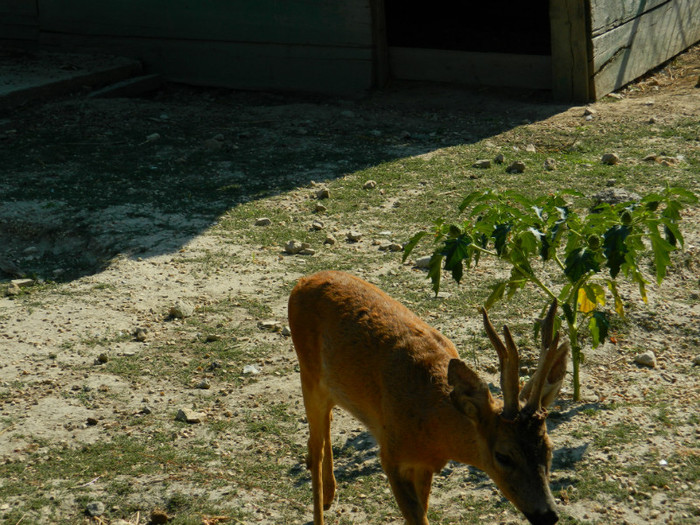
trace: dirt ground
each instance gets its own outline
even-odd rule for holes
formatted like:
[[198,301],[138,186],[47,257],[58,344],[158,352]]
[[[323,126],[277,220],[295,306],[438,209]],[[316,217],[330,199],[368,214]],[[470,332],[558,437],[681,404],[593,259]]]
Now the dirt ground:
[[[168,86],[146,99],[87,99],[81,93],[16,109],[0,119],[0,276],[8,294],[0,298],[0,464],[32,463],[60,447],[74,449],[127,432],[120,421],[148,407],[166,422],[181,407],[197,408],[211,418],[235,418],[238,410],[254,409],[256,397],[284,400],[302,421],[303,411],[291,340],[277,329],[285,325],[287,292],[305,268],[284,254],[279,242],[265,247],[249,242],[244,228],[255,228],[253,216],[240,231],[221,229],[224,214],[240,205],[268,199],[270,209],[298,210],[299,220],[306,220],[312,182],[332,181],[365,167],[398,158],[431,155],[440,148],[482,140],[529,122],[534,134],[546,129],[573,129],[582,124],[583,107],[548,103],[544,95],[404,84],[356,101]],[[651,293],[654,315],[640,311],[628,344],[654,350],[660,358],[658,369],[637,368],[610,343],[591,353],[584,370],[584,403],[602,403],[649,396],[659,388],[667,389],[666,404],[678,420],[691,421],[700,401],[694,357],[699,353],[700,210],[693,208],[685,216],[687,266],[669,274],[668,294]],[[236,388],[217,383],[213,390],[227,393],[219,405],[205,402],[202,389],[183,387],[180,381],[160,373],[157,358],[139,380],[109,371],[100,363],[143,354],[153,347],[170,347],[185,360],[182,348],[203,334],[216,334],[221,327],[242,332],[240,343],[246,347],[267,346],[277,350],[244,366],[234,362],[223,364],[242,376],[256,375]],[[683,58],[683,66],[665,67],[621,92],[620,97],[589,105],[610,126],[643,119],[666,123],[679,119],[700,119],[700,48],[696,47]],[[647,507],[626,499],[609,507],[588,501],[569,504],[565,512],[581,522],[680,523],[697,504],[698,479],[687,483],[687,496],[677,502],[662,501],[663,491],[650,495]],[[588,451],[585,440],[574,436],[581,419],[565,418],[555,423],[554,441],[561,454],[586,455],[587,465],[604,464],[614,452],[620,462],[653,449],[660,458],[683,452],[698,457],[698,425],[687,424],[665,437],[650,436],[644,448]],[[402,264],[399,257],[371,259],[357,271],[369,279],[387,272],[412,272],[417,290],[430,294],[423,275]],[[70,494],[61,493],[58,513],[66,524],[81,521],[84,511]],[[159,505],[156,479],[138,481],[145,512]],[[180,300],[193,305],[199,332],[170,312]],[[236,434],[218,439],[220,449],[234,450],[251,445],[248,437]],[[262,507],[268,496],[252,490],[237,494],[241,506]],[[339,413],[333,434],[357,432],[359,424]],[[629,408],[614,417],[651,426],[640,408]],[[673,295],[673,289],[686,290],[693,281],[695,300],[688,303]],[[0,519],[20,502],[21,496],[0,501]],[[278,523],[282,510],[272,508],[270,516],[260,513],[258,523]],[[310,507],[300,506],[295,523],[310,519]],[[44,520],[41,508],[30,511],[25,523]],[[448,332],[461,320],[440,318],[440,326]],[[257,315],[244,305],[253,300],[267,307]],[[303,448],[307,431],[303,424],[293,439]],[[194,425],[181,439],[202,437]],[[369,241],[353,249],[377,252]],[[519,520],[514,511],[494,520]],[[434,506],[448,497],[435,490]],[[482,369],[482,373],[497,384],[496,374]],[[339,230],[354,228],[354,224],[336,224]],[[10,279],[31,280],[10,287]],[[230,311],[215,307],[230,300]],[[338,260],[328,256],[330,269]],[[94,395],[100,402],[84,402]]]

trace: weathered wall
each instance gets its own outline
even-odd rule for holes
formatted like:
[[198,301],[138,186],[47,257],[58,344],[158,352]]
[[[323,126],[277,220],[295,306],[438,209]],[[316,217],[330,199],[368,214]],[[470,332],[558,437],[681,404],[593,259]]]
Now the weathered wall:
[[372,86],[373,58],[372,19],[369,0],[149,0],[126,0],[107,2],[88,0],[0,0],[0,12],[18,9],[15,4],[36,3],[38,8],[39,41],[44,44],[90,49],[134,56],[172,80],[249,89],[295,89],[307,91],[353,92],[368,89]]
[[590,0],[591,14],[591,53],[590,60],[591,98],[599,98],[642,75],[700,40],[700,0]]
[[37,0],[0,0],[0,40],[36,41],[39,37]]

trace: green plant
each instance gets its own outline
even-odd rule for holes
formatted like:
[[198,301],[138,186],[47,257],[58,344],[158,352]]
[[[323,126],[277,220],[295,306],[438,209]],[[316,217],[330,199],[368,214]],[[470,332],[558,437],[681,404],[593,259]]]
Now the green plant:
[[[436,245],[430,261],[428,274],[435,292],[439,291],[443,267],[459,283],[465,270],[477,264],[482,256],[492,256],[506,262],[511,268],[510,275],[496,283],[485,303],[487,309],[503,298],[511,299],[515,293],[529,283],[535,285],[546,297],[547,302],[556,299],[561,305],[567,325],[572,351],[574,400],[580,400],[579,366],[582,361],[581,328],[586,325],[594,347],[606,338],[609,325],[608,312],[602,309],[608,294],[612,296],[614,312],[624,318],[624,306],[618,290],[617,279],[620,275],[637,285],[642,299],[647,302],[646,286],[648,282],[640,266],[644,254],[651,248],[657,285],[664,280],[672,251],[683,244],[683,237],[678,226],[684,204],[697,202],[695,195],[684,189],[667,187],[662,192],[649,194],[637,202],[626,202],[614,205],[602,204],[589,211],[584,208],[577,211],[566,198],[585,198],[579,191],[565,190],[532,199],[513,191],[500,192],[488,190],[471,192],[458,207],[461,214],[470,208],[468,218],[460,222],[448,223],[441,219],[436,221],[432,233]],[[404,248],[404,261],[420,241],[432,232],[424,230],[414,235]],[[549,283],[552,271],[561,273],[563,278],[557,283]]]

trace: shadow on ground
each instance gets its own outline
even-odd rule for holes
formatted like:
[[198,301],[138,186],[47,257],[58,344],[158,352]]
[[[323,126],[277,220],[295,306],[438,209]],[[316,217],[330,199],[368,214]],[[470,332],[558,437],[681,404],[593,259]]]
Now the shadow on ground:
[[101,271],[115,256],[146,257],[176,251],[218,220],[221,215],[240,204],[290,190],[317,181],[330,180],[379,163],[422,154],[450,146],[473,143],[527,122],[538,121],[566,108],[548,103],[544,93],[478,91],[434,85],[404,84],[357,101],[202,89],[170,85],[149,99],[93,99],[81,94],[38,105],[25,105],[0,118],[0,280],[25,275],[63,282]]

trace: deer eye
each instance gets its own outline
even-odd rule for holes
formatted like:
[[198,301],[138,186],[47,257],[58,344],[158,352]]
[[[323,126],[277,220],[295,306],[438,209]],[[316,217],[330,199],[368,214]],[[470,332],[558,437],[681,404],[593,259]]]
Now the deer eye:
[[507,455],[497,452],[495,452],[495,458],[498,463],[505,468],[515,468],[515,463],[511,457]]

